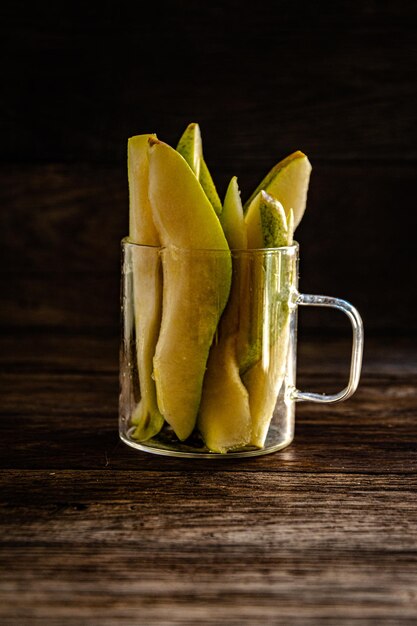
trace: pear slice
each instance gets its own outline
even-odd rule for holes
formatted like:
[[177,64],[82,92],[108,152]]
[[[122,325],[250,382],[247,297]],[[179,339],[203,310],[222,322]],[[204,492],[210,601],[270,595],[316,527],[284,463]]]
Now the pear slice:
[[143,134],[128,138],[128,174],[129,196],[129,237],[132,242],[143,245],[158,246],[160,242],[158,234],[153,221],[151,209],[148,198],[148,172],[149,168],[148,159],[148,142],[149,138],[156,138],[156,134]]
[[295,230],[299,224],[305,211],[310,176],[312,168],[310,163],[306,155],[300,151],[296,151],[275,165],[257,187],[244,206],[244,212],[246,214],[253,200],[262,189],[267,192],[282,204],[288,217],[290,209],[293,209],[294,215],[294,226],[293,230]]
[[[249,394],[250,411],[252,419],[252,431],[251,444],[261,448],[264,444],[273,413],[285,376],[289,343],[290,319],[292,287],[296,269],[294,255],[287,254],[284,250],[254,258],[252,270],[252,294],[255,294],[250,303],[252,307],[250,321],[254,324],[254,328],[249,328],[250,341],[245,370],[240,376]],[[257,292],[261,292],[263,297],[261,311],[259,301],[256,296]],[[243,341],[248,331],[242,325]]]
[[243,210],[236,175],[231,180],[227,189],[221,214],[220,219],[225,235],[231,249],[240,250],[247,249],[248,245],[247,236],[247,229],[243,214]]
[[252,419],[252,426],[250,444],[262,449],[266,439],[277,400],[285,377],[289,344],[289,321],[288,306],[282,302],[282,309],[275,320],[279,326],[279,330],[276,334],[275,343],[266,349],[263,356],[242,378],[249,395],[249,402]]
[[204,160],[200,127],[197,123],[190,123],[187,127],[180,139],[176,149],[185,159],[195,174],[214,209],[217,215],[220,215],[222,211],[222,205],[212,178],[207,166]]
[[192,170],[182,156],[175,150],[163,142],[149,138],[149,198],[152,210],[153,220],[162,244],[165,248],[162,252],[163,278],[163,299],[161,327],[153,362],[159,409],[180,440],[185,440],[192,432],[195,426],[209,350],[221,315],[229,297],[232,267],[229,247],[217,215]]
[[[211,348],[207,365],[198,420],[198,428],[207,447],[214,452],[225,453],[230,450],[244,447],[250,441],[252,430],[248,393],[240,378],[239,365],[237,359],[236,344],[239,325],[240,305],[240,287],[245,270],[247,259],[232,254],[233,270],[233,279],[228,303],[220,321],[217,336]],[[246,249],[246,227],[243,216],[243,211],[236,176],[230,182],[226,194],[222,213],[220,217],[225,234],[231,248]]]
[[190,123],[187,127],[180,139],[176,148],[176,149],[183,157],[196,175],[197,179],[199,179],[201,162],[203,158],[202,143],[200,128],[197,123]]
[[198,421],[198,427],[206,445],[212,452],[225,453],[230,450],[244,447],[251,440],[252,428],[248,392],[241,380],[237,363],[235,343],[236,335],[227,335],[211,348],[208,367],[204,380],[204,385]]
[[[248,391],[252,424],[251,445],[263,447],[278,396],[284,379],[289,343],[289,304],[294,269],[284,251],[280,253],[268,254],[261,252],[253,257],[249,275],[250,282],[242,299],[241,330],[238,342],[238,351],[243,383]],[[249,248],[275,248],[291,245],[293,236],[293,213],[290,209],[288,221],[282,204],[262,189],[251,202],[245,216]]]
[[220,215],[222,208],[221,202],[211,175],[207,165],[203,157],[202,157],[201,161],[200,168],[199,180],[205,192],[207,197],[211,203],[217,215]]
[[[240,330],[237,347],[241,374],[243,374],[261,358],[263,337],[265,333],[264,323],[265,315],[265,307],[270,306],[272,302],[265,303],[265,291],[267,282],[265,263],[273,263],[273,257],[264,257],[261,253],[249,259],[246,277],[247,285],[242,284],[240,324]],[[281,247],[292,244],[292,211],[290,211],[289,225],[282,205],[262,189],[253,200],[245,216],[245,222],[247,227],[248,249],[257,249]],[[277,333],[276,329],[272,328],[272,333]]]
[[291,223],[289,227],[284,209],[281,203],[265,191],[261,190],[251,202],[245,215],[245,222],[247,227],[248,245],[249,249],[282,247],[289,245],[292,240]]
[[[157,404],[155,383],[152,377],[154,354],[158,336],[161,317],[162,293],[160,261],[155,249],[143,247],[132,248],[129,252],[133,276],[133,300],[136,343],[136,354],[141,398],[132,415],[132,422],[136,427],[132,437],[144,441],[159,433],[164,423],[164,419],[159,410]],[[129,138],[128,143],[129,220],[129,238],[132,242],[147,246],[158,246],[160,242],[152,217],[152,213],[147,194],[148,184],[148,139],[156,135],[143,134]]]

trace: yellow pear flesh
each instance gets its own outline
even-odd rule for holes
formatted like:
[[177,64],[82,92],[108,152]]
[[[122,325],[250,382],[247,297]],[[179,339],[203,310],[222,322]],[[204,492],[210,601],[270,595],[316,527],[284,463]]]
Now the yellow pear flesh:
[[228,186],[225,197],[222,211],[220,215],[220,220],[227,240],[231,249],[240,250],[247,249],[248,245],[247,234],[247,229],[243,213],[243,209],[240,197],[240,193],[236,177],[233,177]]
[[158,246],[160,242],[158,234],[153,221],[151,207],[148,198],[148,174],[149,170],[148,155],[148,139],[157,136],[150,134],[136,135],[128,139],[128,173],[129,195],[129,237],[132,242],[143,245]]
[[[236,346],[239,325],[240,305],[240,287],[246,266],[246,259],[237,254],[232,254],[233,272],[233,279],[228,303],[220,321],[217,336],[211,348],[207,365],[198,420],[198,428],[208,448],[215,452],[225,453],[230,450],[244,447],[250,441],[252,430],[248,393],[241,379],[237,357]],[[226,193],[221,219],[224,231],[230,246],[241,250],[246,248],[246,227],[244,222],[242,206],[236,178],[233,178]]]
[[184,440],[192,433],[196,422],[209,350],[220,318],[229,296],[231,281],[231,260],[229,247],[217,215],[193,172],[182,156],[167,144],[151,139],[149,149],[149,198],[152,209],[152,216],[162,244],[163,290],[162,321],[153,363],[159,409],[180,440]]
[[275,407],[285,376],[287,360],[289,336],[289,325],[286,320],[282,325],[276,342],[269,349],[267,358],[261,358],[243,377],[243,381],[248,392],[251,417],[252,419],[250,444],[262,449],[266,439]]
[[157,406],[155,383],[152,376],[153,368],[153,359],[160,327],[162,298],[162,290],[160,260],[155,249],[146,246],[159,246],[159,237],[153,221],[147,192],[148,188],[148,139],[156,136],[147,134],[131,137],[128,141],[129,220],[129,239],[134,243],[142,245],[129,248],[129,261],[132,271],[134,320],[136,341],[136,356],[141,398],[133,413],[132,422],[135,426],[133,437],[143,442],[158,433],[165,422]]
[[209,364],[205,375],[203,392],[198,421],[198,427],[206,445],[211,451],[222,453],[235,449],[244,447],[251,440],[252,428],[248,393],[240,378],[235,345],[236,336],[232,334],[224,336],[218,344],[214,344],[210,351]]
[[305,212],[309,182],[312,168],[310,163],[306,155],[300,151],[296,151],[275,165],[257,187],[243,207],[246,214],[252,201],[262,189],[272,196],[282,204],[288,217],[291,208],[294,213],[294,226],[293,231],[297,228]]
[[193,171],[199,180],[200,172],[201,161],[203,157],[201,132],[198,123],[190,123],[187,127],[180,139],[176,148],[177,151],[181,154]]

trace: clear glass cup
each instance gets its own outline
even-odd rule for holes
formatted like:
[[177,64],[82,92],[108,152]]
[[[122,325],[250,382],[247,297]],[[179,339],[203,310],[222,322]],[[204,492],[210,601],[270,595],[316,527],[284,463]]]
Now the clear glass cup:
[[[191,250],[136,245],[124,238],[122,245],[121,323],[119,430],[121,439],[132,448],[161,455],[197,458],[230,458],[255,456],[273,452],[288,446],[294,437],[295,402],[302,401],[333,403],[345,400],[356,391],[360,376],[363,346],[363,326],[359,313],[349,302],[333,297],[299,294],[298,289],[298,244],[280,248],[243,251]],[[321,306],[339,309],[349,317],[353,331],[352,352],[348,385],[338,393],[331,395],[303,392],[296,389],[297,306]]]

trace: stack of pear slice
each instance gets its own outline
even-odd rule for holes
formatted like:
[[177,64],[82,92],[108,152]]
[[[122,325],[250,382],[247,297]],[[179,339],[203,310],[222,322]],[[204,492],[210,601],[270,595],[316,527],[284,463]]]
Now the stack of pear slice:
[[293,233],[305,210],[311,166],[303,152],[296,152],[273,167],[243,207],[236,177],[231,179],[222,205],[203,155],[199,124],[193,123],[188,126],[175,149],[150,134],[131,137],[128,142],[128,167],[130,210],[130,241],[138,244],[133,265],[133,291],[138,372],[141,398],[132,415],[133,437],[139,441],[148,441],[166,427],[171,429],[181,442],[197,432],[209,451],[220,453],[241,449],[247,446],[263,447],[283,376],[288,346],[289,306],[281,306],[274,337],[276,365],[267,371],[262,364],[258,322],[263,317],[262,303],[249,302],[247,290],[254,273],[259,272],[261,280],[268,280],[268,269],[261,254],[259,266],[244,267],[235,251],[290,246],[293,241]]

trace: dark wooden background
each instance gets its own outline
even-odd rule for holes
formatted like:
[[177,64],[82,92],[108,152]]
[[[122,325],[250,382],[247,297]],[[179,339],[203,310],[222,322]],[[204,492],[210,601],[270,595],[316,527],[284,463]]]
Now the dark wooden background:
[[[0,320],[2,328],[44,328],[52,326],[64,330],[118,332],[119,241],[127,232],[128,207],[125,145],[130,134],[153,132],[174,145],[189,121],[200,122],[206,158],[222,195],[231,176],[237,174],[244,200],[274,162],[299,148],[309,156],[313,166],[307,213],[296,235],[301,245],[301,291],[341,296],[355,303],[363,315],[367,333],[408,333],[417,331],[415,275],[417,268],[415,251],[416,217],[417,4],[411,0],[288,2],[266,2],[246,8],[238,1],[200,3],[187,1],[143,3],[4,2],[1,8],[2,83],[0,160],[1,196],[0,233],[2,302]],[[302,312],[301,327],[308,331],[332,329],[344,332],[348,324],[335,313]]]

